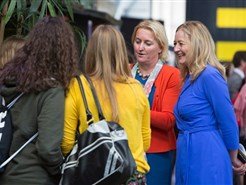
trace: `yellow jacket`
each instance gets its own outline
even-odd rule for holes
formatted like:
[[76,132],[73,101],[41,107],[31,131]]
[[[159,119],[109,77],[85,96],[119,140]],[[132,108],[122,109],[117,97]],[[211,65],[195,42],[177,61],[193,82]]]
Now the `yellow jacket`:
[[[140,172],[145,173],[149,171],[149,166],[145,158],[145,153],[148,149],[150,145],[151,130],[150,129],[150,110],[148,101],[142,87],[139,82],[132,78],[129,78],[128,83],[124,83],[116,82],[113,84],[115,88],[117,96],[119,111],[119,123],[125,130],[128,136],[129,145],[137,165],[137,170]],[[80,125],[79,129],[81,133],[85,131],[87,127],[86,120],[86,116],[85,109],[82,97],[77,80],[73,79],[71,82],[67,96],[65,102],[65,113],[64,134],[62,144],[62,150],[64,155],[68,154],[72,148],[75,142],[75,134],[78,121],[80,121]],[[98,97],[103,110],[103,113],[107,121],[111,121],[111,107],[108,99],[103,85],[99,85],[104,82],[97,82],[93,81],[94,85],[97,92]],[[84,87],[89,108],[93,115],[95,121],[98,121],[98,115],[97,110],[89,85],[84,76],[80,76]]]

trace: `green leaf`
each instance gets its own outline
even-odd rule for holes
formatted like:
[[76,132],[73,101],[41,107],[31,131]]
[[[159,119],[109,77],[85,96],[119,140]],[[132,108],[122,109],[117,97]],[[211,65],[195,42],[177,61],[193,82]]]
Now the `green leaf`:
[[41,10],[39,15],[39,19],[43,18],[47,9],[47,0],[43,0]]
[[31,12],[37,12],[37,11],[41,4],[42,0],[33,0],[31,4],[30,11]]
[[0,5],[0,11],[1,13],[3,9],[8,0],[3,0]]
[[22,6],[22,2],[19,0],[17,2],[17,11],[21,10]]
[[16,30],[17,35],[21,35],[22,34],[24,19],[25,13],[27,6],[26,8],[26,4],[25,0],[17,0],[17,23],[16,27],[17,31]]
[[[25,20],[25,24],[23,25],[27,25],[25,27],[25,29],[29,32],[36,23],[38,20],[38,13],[36,12],[30,12],[28,16],[27,16]],[[27,30],[26,28],[27,26]]]
[[73,25],[73,29],[76,36],[79,41],[78,42],[80,46],[79,49],[80,47],[80,59],[82,58],[84,50],[85,50],[87,44],[86,37],[83,31],[77,26]]
[[17,20],[20,20],[21,18],[21,13],[23,9],[22,4],[23,3],[19,0],[17,2]]
[[11,1],[8,8],[7,12],[3,19],[5,24],[6,25],[10,19],[14,11],[17,1],[15,0],[11,0]]
[[72,20],[73,21],[74,21],[74,17],[73,12],[72,4],[71,0],[65,0],[65,4],[67,8],[69,14]]
[[56,0],[58,4],[62,4],[62,0]]
[[52,4],[48,2],[47,1],[48,8],[51,16],[54,17],[56,16],[56,13],[54,8]]
[[27,5],[27,4],[26,0],[20,0],[23,8],[26,9]]
[[31,17],[35,15],[35,12],[31,12],[26,16],[25,20],[31,19]]
[[63,15],[63,12],[62,11],[63,7],[62,9],[62,4],[58,2],[56,1],[58,0],[51,0],[51,1],[57,9],[59,11],[60,15],[64,16]]

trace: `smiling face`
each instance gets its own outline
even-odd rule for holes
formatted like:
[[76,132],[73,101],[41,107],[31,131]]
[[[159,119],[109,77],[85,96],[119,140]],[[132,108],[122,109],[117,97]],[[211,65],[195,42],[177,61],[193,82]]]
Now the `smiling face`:
[[191,49],[190,40],[187,34],[181,29],[177,31],[175,35],[174,46],[174,51],[177,59],[179,63],[179,64],[183,64],[187,63],[188,57],[187,57],[189,52]]
[[159,57],[159,55],[161,52],[162,51],[155,38],[153,33],[149,30],[141,28],[139,28],[136,33],[133,46],[134,46],[134,53],[136,58],[139,63],[146,63],[144,64],[151,63],[155,63],[158,61]]

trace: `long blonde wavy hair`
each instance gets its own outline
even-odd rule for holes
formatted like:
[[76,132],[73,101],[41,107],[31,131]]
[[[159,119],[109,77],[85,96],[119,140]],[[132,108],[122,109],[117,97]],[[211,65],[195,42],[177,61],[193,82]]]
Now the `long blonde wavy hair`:
[[205,68],[207,64],[209,64],[214,67],[218,69],[224,78],[226,78],[225,73],[225,69],[224,67],[218,60],[215,53],[215,45],[212,37],[209,31],[205,25],[198,21],[187,21],[179,26],[176,30],[176,32],[180,30],[184,32],[188,37],[190,40],[190,46],[191,50],[189,52],[185,65],[182,65],[178,64],[182,75],[183,79],[187,76],[186,75],[190,73],[192,81],[194,81]]
[[131,74],[127,55],[127,51],[124,39],[121,33],[117,29],[110,25],[99,25],[94,31],[88,43],[85,55],[85,73],[97,80],[104,81],[102,83],[105,87],[110,101],[112,112],[112,121],[118,121],[119,117],[118,105],[116,97],[116,93],[113,86],[113,82],[127,82],[128,78]]

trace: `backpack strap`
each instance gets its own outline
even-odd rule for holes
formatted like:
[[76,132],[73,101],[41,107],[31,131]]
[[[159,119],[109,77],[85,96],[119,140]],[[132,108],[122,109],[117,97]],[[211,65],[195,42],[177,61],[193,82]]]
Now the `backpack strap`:
[[[13,99],[7,106],[6,105],[7,109],[10,109],[18,100],[24,93],[23,92],[21,93],[15,98],[14,97],[14,101]],[[3,100],[4,100],[4,99],[2,96]]]
[[23,92],[21,93],[14,98],[8,105],[5,105],[5,101],[4,97],[0,96],[0,105],[6,109],[4,110],[7,110],[11,108],[19,99],[24,93]]
[[[26,142],[13,154],[6,160],[0,165],[0,169],[2,168],[10,162],[24,147],[32,141],[38,136],[38,132],[36,133]],[[24,93],[20,93],[17,97],[13,98],[15,99],[13,100],[6,106],[7,110],[11,108]],[[5,98],[1,97],[3,102],[1,103],[4,104],[5,104],[4,99]]]
[[13,154],[6,160],[0,165],[0,170],[2,168],[10,162],[23,148],[32,141],[38,136],[38,132],[36,133],[26,142]]

